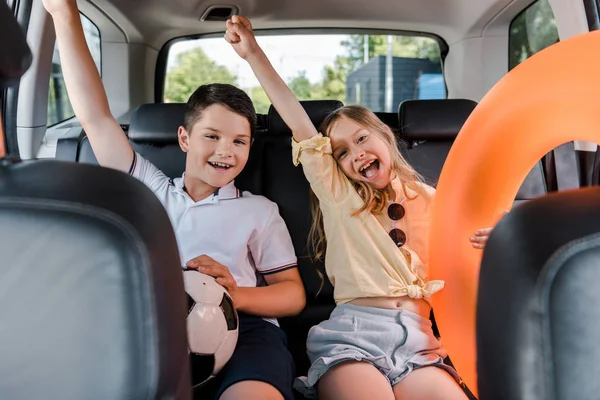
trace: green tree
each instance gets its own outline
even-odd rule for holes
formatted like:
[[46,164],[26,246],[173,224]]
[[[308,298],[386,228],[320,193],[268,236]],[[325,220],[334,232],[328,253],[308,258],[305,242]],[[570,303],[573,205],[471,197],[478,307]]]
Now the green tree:
[[300,71],[299,74],[288,82],[288,86],[290,89],[299,100],[306,100],[311,99],[313,94],[314,88],[310,81],[306,76],[306,71]]
[[253,87],[250,91],[249,95],[254,105],[255,109],[258,114],[267,114],[269,108],[271,104],[270,100],[264,90],[261,86],[256,86],[258,87]]
[[294,94],[299,100],[321,99],[326,99],[331,98],[326,92],[322,82],[312,84],[306,76],[306,71],[300,71],[298,75],[290,80],[289,79],[288,85]]
[[200,47],[178,54],[176,66],[167,72],[164,97],[166,101],[175,102],[186,102],[191,94],[200,86],[204,84],[217,83],[221,83],[236,84],[236,77],[224,66],[219,65],[209,58]]
[[394,56],[411,58],[428,59],[434,62],[441,62],[441,57],[440,48],[438,42],[433,39],[427,37],[407,36],[398,36],[394,38],[392,51]]
[[337,56],[333,66],[325,66],[323,72],[323,76],[321,98],[324,99],[333,99],[342,101],[346,101],[346,81],[348,76],[354,69],[354,62],[350,57]]

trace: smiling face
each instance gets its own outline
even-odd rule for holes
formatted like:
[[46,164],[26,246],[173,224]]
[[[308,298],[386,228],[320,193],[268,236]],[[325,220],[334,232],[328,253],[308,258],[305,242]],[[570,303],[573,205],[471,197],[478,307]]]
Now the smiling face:
[[392,179],[392,160],[388,146],[382,139],[380,133],[368,128],[345,116],[340,116],[330,127],[328,133],[332,145],[333,155],[341,169],[349,179],[365,183],[376,189],[384,189]]
[[251,128],[248,119],[224,106],[219,104],[213,104],[202,111],[202,117],[194,124],[189,132],[184,126],[179,128],[179,142],[183,151],[187,153],[186,164],[186,176],[202,182],[214,188],[223,187],[236,178],[245,166],[249,155],[251,140]]

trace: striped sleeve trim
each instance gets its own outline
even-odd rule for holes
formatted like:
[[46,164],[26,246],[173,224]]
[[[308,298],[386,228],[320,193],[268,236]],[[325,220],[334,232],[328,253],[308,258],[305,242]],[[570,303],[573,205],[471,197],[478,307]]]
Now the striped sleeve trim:
[[296,267],[297,267],[297,262],[292,262],[294,263],[291,263],[280,266],[266,270],[262,271],[259,270],[260,274],[267,275],[282,271]]
[[137,163],[137,154],[134,150],[133,154],[133,158],[132,163],[129,170],[129,174],[132,175],[135,171],[135,170]]

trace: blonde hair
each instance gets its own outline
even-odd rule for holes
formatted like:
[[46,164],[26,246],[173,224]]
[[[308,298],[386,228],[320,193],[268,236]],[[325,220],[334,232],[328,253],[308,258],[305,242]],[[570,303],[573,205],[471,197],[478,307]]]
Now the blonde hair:
[[[393,132],[371,111],[361,106],[355,105],[349,105],[337,109],[324,120],[319,129],[323,135],[329,136],[332,128],[341,118],[346,118],[355,122],[377,136],[383,141],[390,151],[392,172],[401,182],[405,194],[408,188],[417,194],[415,196],[407,200],[415,199],[418,195],[429,197],[428,193],[423,186],[424,182],[422,178],[406,160],[402,155],[397,145]],[[312,218],[312,223],[309,233],[309,247],[312,254],[313,262],[316,262],[324,257],[326,248],[326,240],[323,223],[323,217],[317,197],[311,189],[310,194],[310,202]],[[366,183],[350,180],[364,204],[353,213],[353,217],[365,211],[375,214],[380,214],[384,209],[389,199],[389,186],[382,189],[376,189]],[[319,276],[323,279],[322,274],[318,271]]]

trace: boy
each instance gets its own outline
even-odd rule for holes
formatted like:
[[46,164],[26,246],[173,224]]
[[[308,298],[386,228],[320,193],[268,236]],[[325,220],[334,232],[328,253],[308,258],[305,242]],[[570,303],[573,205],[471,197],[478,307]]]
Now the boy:
[[[274,318],[298,314],[305,306],[305,294],[296,265],[296,259],[290,236],[275,204],[263,197],[239,192],[232,182],[246,164],[257,118],[251,100],[244,92],[230,85],[206,85],[197,89],[187,103],[184,126],[180,127],[178,133],[180,147],[187,153],[185,172],[182,177],[171,180],[147,160],[134,152],[119,125],[110,112],[103,86],[86,44],[75,0],[43,0],[44,6],[53,17],[66,86],[75,113],[85,130],[100,165],[128,172],[145,183],[163,203],[174,227],[183,264],[212,276],[228,290],[240,315],[239,340],[231,360],[211,385],[213,393],[196,393],[200,398],[241,399],[293,399],[292,386],[294,375],[293,359],[286,347],[285,336]],[[267,285],[261,286],[263,278]]]

